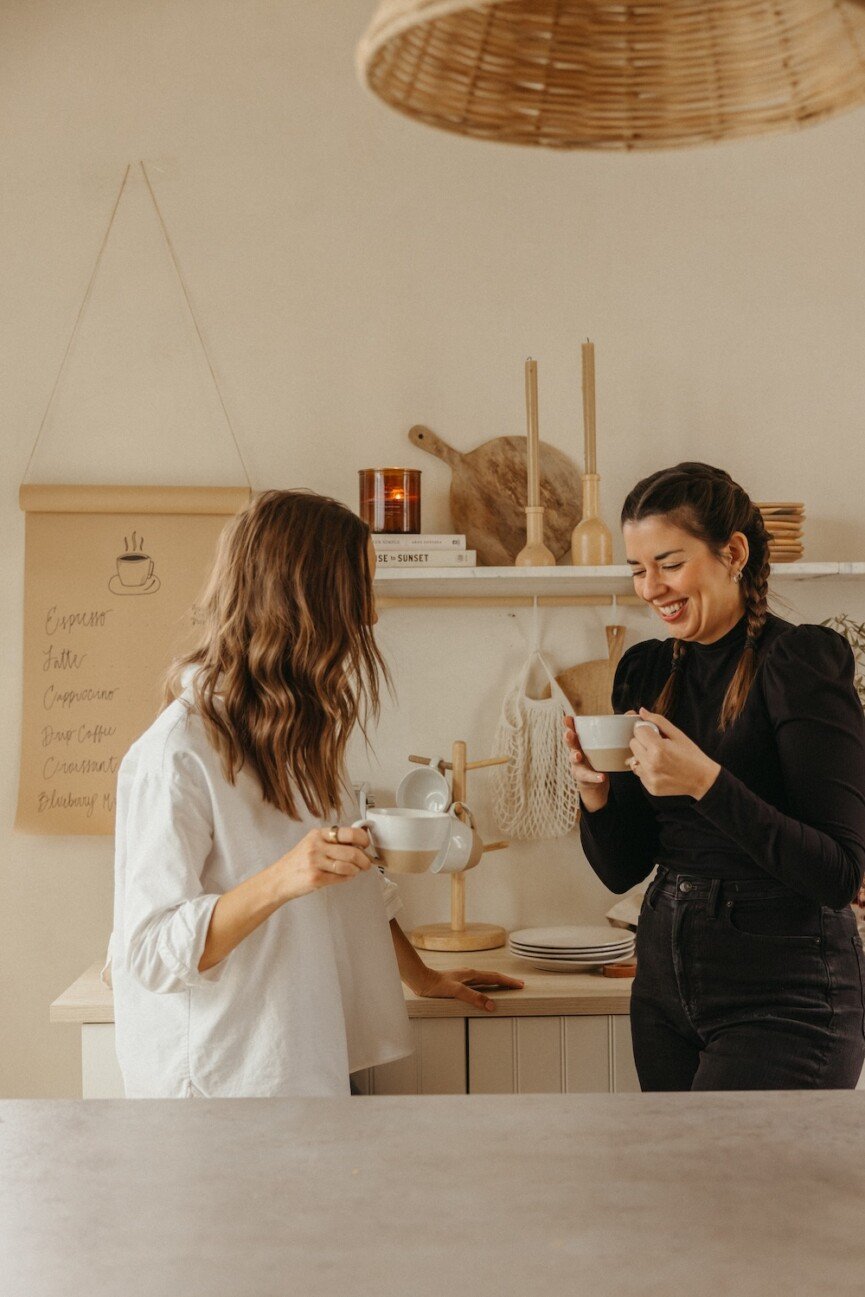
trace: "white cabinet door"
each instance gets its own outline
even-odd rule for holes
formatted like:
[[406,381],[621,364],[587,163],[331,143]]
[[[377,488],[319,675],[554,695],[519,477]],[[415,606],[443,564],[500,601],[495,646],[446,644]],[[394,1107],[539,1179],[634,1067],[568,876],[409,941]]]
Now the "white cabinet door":
[[354,1075],[353,1080],[361,1093],[370,1095],[419,1094],[466,1094],[466,1044],[465,1019],[460,1018],[444,1019],[412,1019],[411,1024],[414,1041],[414,1052],[406,1058]]
[[113,1023],[82,1024],[81,1044],[82,1056],[82,1098],[87,1099],[125,1098],[124,1088],[115,1050],[115,1028]]
[[492,1020],[469,1019],[469,1093],[580,1093],[609,1092],[612,1088],[610,1018],[601,1015],[578,1017],[503,1018]]

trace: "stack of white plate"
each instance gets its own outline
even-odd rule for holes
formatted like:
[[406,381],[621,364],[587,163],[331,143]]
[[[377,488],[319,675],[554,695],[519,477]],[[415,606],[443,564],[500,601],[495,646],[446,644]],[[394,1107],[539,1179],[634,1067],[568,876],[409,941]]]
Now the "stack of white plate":
[[621,962],[633,958],[635,934],[628,930],[610,927],[571,926],[527,929],[511,932],[509,939],[511,953],[516,957],[546,971],[563,972],[578,972],[604,964]]

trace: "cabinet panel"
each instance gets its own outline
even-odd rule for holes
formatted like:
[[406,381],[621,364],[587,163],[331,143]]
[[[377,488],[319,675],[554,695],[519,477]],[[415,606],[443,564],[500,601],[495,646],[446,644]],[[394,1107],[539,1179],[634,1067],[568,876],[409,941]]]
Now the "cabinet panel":
[[610,1023],[612,1019],[607,1016],[588,1016],[563,1018],[565,1055],[564,1076],[564,1093],[604,1093],[612,1090],[610,1049],[611,1043]]
[[513,1018],[512,1022],[514,1027],[514,1093],[561,1093],[564,1088],[564,1073],[563,1064],[564,1054],[562,1034],[565,1020],[561,1018]]
[[581,1093],[608,1092],[610,1088],[610,1032],[608,1016],[554,1017],[486,1020],[469,1019],[469,1093]]
[[113,1023],[93,1024],[82,1024],[81,1035],[82,1069],[82,1097],[86,1099],[109,1099],[125,1097],[124,1086],[115,1051],[115,1027]]
[[516,1019],[495,1017],[487,1020],[467,1019],[469,1068],[468,1093],[509,1094],[517,1092],[516,1038],[515,1029]]
[[409,1056],[370,1070],[363,1076],[354,1077],[359,1089],[365,1094],[466,1094],[466,1049],[465,1018],[446,1019],[412,1019],[411,1024],[415,1051]]

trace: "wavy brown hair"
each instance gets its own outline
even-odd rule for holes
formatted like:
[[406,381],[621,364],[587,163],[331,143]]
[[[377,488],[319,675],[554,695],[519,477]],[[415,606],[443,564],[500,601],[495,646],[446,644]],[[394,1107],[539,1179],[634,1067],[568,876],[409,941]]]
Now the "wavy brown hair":
[[[725,694],[719,717],[719,728],[722,732],[740,715],[756,673],[759,644],[768,613],[769,537],[761,513],[744,490],[723,470],[698,462],[682,462],[671,468],[661,470],[638,482],[626,498],[621,513],[621,523],[636,522],[651,516],[662,516],[692,536],[704,542],[718,559],[734,532],[742,532],[748,540],[749,556],[741,572],[741,587],[747,620],[745,644],[738,665]],[[676,692],[677,682],[686,663],[687,642],[675,640],[671,672],[654,705],[654,711],[668,716]]]
[[379,672],[390,689],[392,680],[373,638],[374,600],[368,550],[369,528],[343,504],[312,492],[270,490],[259,495],[224,529],[203,601],[205,628],[197,648],[174,662],[166,680],[165,705],[180,696],[185,669],[194,665],[193,702],[232,785],[244,764],[255,773],[265,800],[294,819],[300,818],[298,797],[312,815],[322,818],[337,809],[346,784],[345,753],[350,734],[357,722],[368,742],[367,721],[379,715]]

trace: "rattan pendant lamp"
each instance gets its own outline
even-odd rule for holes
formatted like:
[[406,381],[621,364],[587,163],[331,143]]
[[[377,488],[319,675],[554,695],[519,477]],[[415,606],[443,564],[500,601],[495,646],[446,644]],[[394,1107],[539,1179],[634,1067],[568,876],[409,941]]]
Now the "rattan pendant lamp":
[[359,74],[369,88],[391,106],[413,118],[464,135],[503,142],[567,149],[586,148],[635,150],[711,142],[793,128],[821,120],[865,101],[865,5],[843,0],[647,0],[640,3],[579,0],[381,0],[356,55]]

